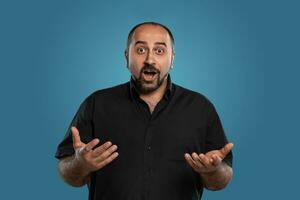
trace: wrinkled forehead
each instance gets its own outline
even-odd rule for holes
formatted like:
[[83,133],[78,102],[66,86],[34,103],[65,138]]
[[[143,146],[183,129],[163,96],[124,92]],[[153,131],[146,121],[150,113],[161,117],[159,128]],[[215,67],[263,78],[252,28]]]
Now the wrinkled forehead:
[[171,48],[172,47],[170,35],[168,33],[165,29],[157,25],[142,25],[136,29],[133,34],[131,42],[131,46],[133,43],[133,46],[136,42],[141,41],[145,42],[149,45],[152,45],[156,43],[164,43],[169,47]]

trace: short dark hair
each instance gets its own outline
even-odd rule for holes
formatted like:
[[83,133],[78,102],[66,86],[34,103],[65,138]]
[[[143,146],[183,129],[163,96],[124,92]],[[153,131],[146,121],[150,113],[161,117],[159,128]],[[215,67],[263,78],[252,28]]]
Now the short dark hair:
[[174,47],[175,43],[173,35],[169,28],[162,24],[155,22],[144,22],[139,24],[138,24],[131,29],[128,35],[127,41],[127,45],[126,49],[128,49],[132,39],[133,34],[137,28],[143,25],[150,25],[159,26],[166,30],[168,33],[171,39],[172,49],[174,52]]

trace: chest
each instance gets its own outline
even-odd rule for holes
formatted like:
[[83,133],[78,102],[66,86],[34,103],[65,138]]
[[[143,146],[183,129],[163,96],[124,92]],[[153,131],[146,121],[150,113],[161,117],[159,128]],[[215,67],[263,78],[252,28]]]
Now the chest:
[[141,110],[134,105],[127,105],[129,109],[122,109],[121,113],[117,107],[121,105],[117,105],[96,110],[94,117],[94,129],[95,137],[99,138],[101,143],[108,141],[118,145],[119,152],[126,157],[133,157],[131,156],[142,157],[147,152],[151,151],[153,159],[164,159],[183,160],[184,153],[201,152],[204,150],[207,122],[205,115],[206,114],[188,107],[180,110],[165,108],[158,113],[156,117],[150,118]]

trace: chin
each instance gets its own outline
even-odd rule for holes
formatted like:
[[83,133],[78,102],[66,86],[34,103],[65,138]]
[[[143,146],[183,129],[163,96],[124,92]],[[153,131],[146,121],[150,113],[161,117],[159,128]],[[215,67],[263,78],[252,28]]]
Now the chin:
[[144,87],[141,89],[141,93],[144,94],[148,94],[158,89],[158,87]]

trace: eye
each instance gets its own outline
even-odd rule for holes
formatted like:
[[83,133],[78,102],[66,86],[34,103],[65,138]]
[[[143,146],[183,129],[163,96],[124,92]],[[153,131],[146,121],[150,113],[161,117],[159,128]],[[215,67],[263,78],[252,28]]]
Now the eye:
[[163,48],[159,48],[155,49],[156,54],[161,55],[165,52]]
[[146,53],[144,52],[146,51],[145,48],[141,47],[140,47],[137,48],[137,53],[140,54]]

